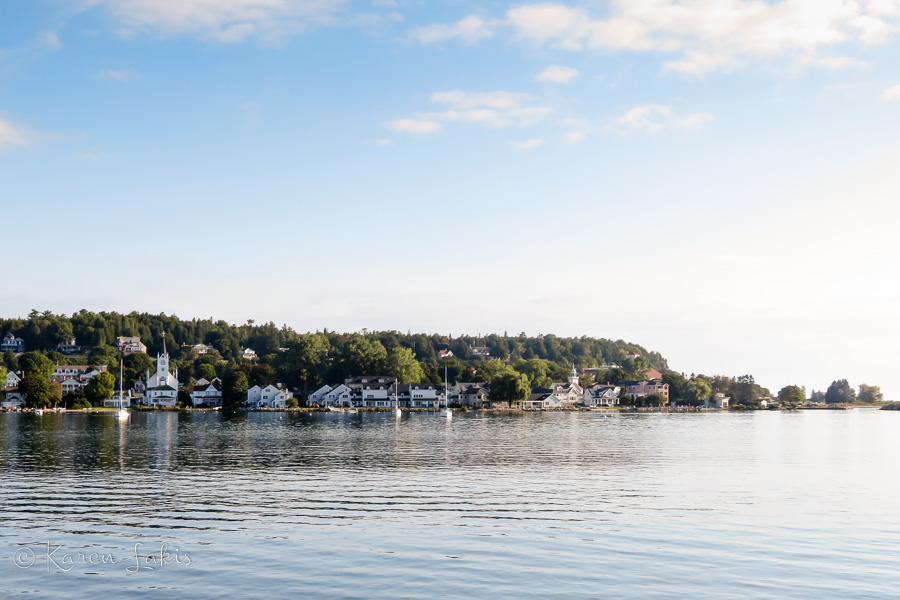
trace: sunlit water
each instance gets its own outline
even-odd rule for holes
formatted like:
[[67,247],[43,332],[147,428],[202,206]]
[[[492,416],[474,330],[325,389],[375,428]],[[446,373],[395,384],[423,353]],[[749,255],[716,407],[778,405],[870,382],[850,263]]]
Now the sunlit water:
[[[500,415],[456,414],[451,421],[439,415],[325,414],[254,413],[230,418],[219,414],[138,413],[122,424],[109,415],[0,414],[0,597],[91,597],[217,598],[262,597],[319,598],[811,598],[900,598],[900,413],[857,410],[839,412],[603,416],[595,413]],[[93,553],[112,557],[116,563],[91,564],[76,557]],[[158,558],[163,543],[169,549],[160,565]]]

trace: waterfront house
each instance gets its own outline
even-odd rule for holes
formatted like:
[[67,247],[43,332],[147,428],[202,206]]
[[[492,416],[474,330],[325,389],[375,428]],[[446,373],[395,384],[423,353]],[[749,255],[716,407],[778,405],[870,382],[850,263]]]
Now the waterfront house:
[[247,392],[246,405],[252,408],[263,408],[284,409],[289,398],[293,397],[293,394],[283,389],[280,383],[276,385],[269,385],[263,388],[257,385],[250,388]]
[[123,391],[120,400],[119,392],[117,389],[111,398],[103,401],[103,406],[106,408],[117,408],[120,406],[127,408],[131,407],[132,401],[132,397],[130,391]]
[[566,383],[552,383],[549,390],[553,397],[552,401],[555,406],[570,406],[581,402],[584,396],[584,390],[579,383],[579,377],[574,366]]
[[257,359],[257,353],[253,350],[249,348],[240,348],[239,355],[242,360],[251,361]]
[[636,398],[644,397],[654,393],[659,393],[665,395],[665,403],[668,404],[669,400],[669,384],[657,382],[643,381],[633,381],[624,383],[626,394],[630,395]]
[[555,400],[552,393],[548,390],[537,390],[525,399],[523,400],[513,402],[514,407],[525,409],[543,409],[555,407]]
[[21,409],[24,405],[24,395],[17,391],[9,391],[1,401],[0,399],[0,408],[5,409]]
[[490,405],[489,390],[487,384],[483,383],[473,383],[460,392],[458,401],[460,405],[472,408],[482,408]]
[[151,377],[148,370],[144,402],[147,406],[162,407],[172,407],[176,406],[179,385],[177,375],[169,372],[169,356],[163,342],[163,352],[157,356],[157,371]]
[[146,354],[147,348],[141,341],[140,337],[134,336],[117,336],[114,346],[117,351],[124,354],[142,353]]
[[11,351],[15,353],[25,353],[25,343],[23,339],[15,336],[12,332],[8,332],[0,343],[0,352]]
[[325,385],[308,396],[308,404],[315,404],[321,406],[351,406],[352,402],[352,390],[346,384],[339,384],[335,386]]
[[730,397],[726,397],[724,393],[716,393],[713,397],[705,400],[701,406],[705,408],[719,408],[721,409],[729,407]]
[[615,406],[620,403],[621,391],[621,387],[616,385],[602,384],[597,384],[585,389],[583,399],[583,406],[590,407]]
[[351,401],[352,405],[357,407],[372,406],[379,406],[378,402],[384,402],[393,396],[396,378],[382,375],[364,376],[346,379],[344,384],[351,390]]
[[74,392],[87,386],[87,382],[83,382],[77,379],[67,378],[59,383],[61,387],[61,392],[63,396],[74,393]]
[[106,366],[100,366],[99,369],[93,369],[88,365],[55,365],[54,370],[51,376],[52,381],[59,383],[67,379],[76,379],[83,382],[85,386],[88,381],[100,373],[107,370]]
[[[397,392],[397,397],[399,406],[409,408],[439,408],[446,405],[446,396],[442,386],[437,386],[430,383],[414,383],[412,384],[397,384],[396,388]],[[387,404],[383,404],[377,401],[373,404],[366,404],[366,406],[392,406],[392,399]]]
[[191,395],[192,404],[195,407],[202,405],[212,406],[222,406],[222,383],[219,378],[215,378],[211,381],[202,378],[196,382]]
[[133,386],[132,385],[133,396],[143,396],[146,390],[146,385],[142,378],[138,378],[135,382]]

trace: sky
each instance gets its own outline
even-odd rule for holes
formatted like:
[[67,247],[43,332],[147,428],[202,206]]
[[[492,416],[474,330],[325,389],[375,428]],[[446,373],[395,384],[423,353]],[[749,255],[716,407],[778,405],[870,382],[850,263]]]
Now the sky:
[[82,308],[286,324],[300,331],[377,329],[450,334],[502,332],[623,339],[663,353],[672,368],[690,374],[752,375],[773,392],[790,383],[820,390],[836,379],[881,386],[888,399],[900,400],[900,240],[900,0],[635,0],[519,2],[384,0],[35,0],[0,4],[0,200],[7,265],[0,314],[23,317],[33,308],[69,314]]

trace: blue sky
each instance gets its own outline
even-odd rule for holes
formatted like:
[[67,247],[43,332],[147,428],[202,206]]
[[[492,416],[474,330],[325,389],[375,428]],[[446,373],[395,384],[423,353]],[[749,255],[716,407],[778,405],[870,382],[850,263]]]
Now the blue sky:
[[285,323],[300,330],[392,329],[450,333],[520,332],[624,338],[658,350],[679,370],[734,375],[750,372],[773,390],[792,383],[820,389],[836,378],[878,385],[900,401],[900,385],[891,380],[900,352],[897,216],[900,112],[900,0],[654,0],[512,3],[303,0],[40,0],[0,6],[0,176],[6,246],[14,253],[2,306],[4,315],[24,315],[31,309],[144,311]]

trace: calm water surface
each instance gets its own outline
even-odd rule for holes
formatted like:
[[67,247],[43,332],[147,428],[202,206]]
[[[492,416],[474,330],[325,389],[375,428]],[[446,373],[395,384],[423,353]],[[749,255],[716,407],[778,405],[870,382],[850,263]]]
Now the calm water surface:
[[[311,414],[256,413],[247,415],[142,413],[121,424],[107,414],[0,415],[0,598],[80,597],[229,598],[522,598],[900,598],[900,414],[861,409],[843,412],[604,416],[596,414],[455,415],[451,421],[437,415]],[[90,552],[111,557],[116,563],[90,564]]]

